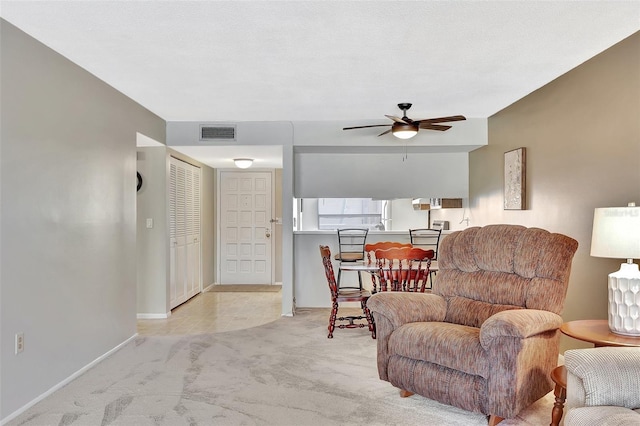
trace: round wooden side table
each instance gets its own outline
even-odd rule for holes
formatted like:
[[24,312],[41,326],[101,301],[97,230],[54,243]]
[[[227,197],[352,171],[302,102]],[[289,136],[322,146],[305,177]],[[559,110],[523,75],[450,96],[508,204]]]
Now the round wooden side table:
[[[607,320],[577,320],[564,323],[560,328],[561,332],[566,335],[576,339],[594,344],[594,347],[610,346],[623,347],[640,347],[640,337],[633,337],[616,334],[610,331]],[[563,415],[564,405],[566,398],[566,388],[567,374],[566,369],[563,365],[555,368],[551,373],[551,378],[555,384],[554,390],[555,400],[552,415],[551,426],[558,426]]]

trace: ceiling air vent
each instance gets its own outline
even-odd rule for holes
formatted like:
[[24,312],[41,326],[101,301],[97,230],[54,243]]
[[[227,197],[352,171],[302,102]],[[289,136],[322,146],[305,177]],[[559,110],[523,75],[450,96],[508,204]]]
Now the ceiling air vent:
[[235,140],[235,133],[236,129],[235,126],[200,126],[200,141],[219,140]]

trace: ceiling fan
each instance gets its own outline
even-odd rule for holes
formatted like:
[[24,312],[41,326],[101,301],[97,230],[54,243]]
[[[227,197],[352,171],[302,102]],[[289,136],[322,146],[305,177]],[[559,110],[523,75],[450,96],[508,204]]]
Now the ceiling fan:
[[416,135],[419,129],[423,129],[441,131],[447,131],[452,126],[437,124],[438,123],[467,120],[464,116],[460,115],[444,117],[416,120],[412,120],[406,116],[407,110],[411,108],[412,103],[401,103],[397,105],[403,112],[402,118],[389,115],[384,115],[394,122],[390,124],[372,125],[349,127],[342,128],[346,130],[375,127],[385,127],[389,126],[392,127],[377,136],[382,136],[391,132],[395,136],[402,139],[408,139]]

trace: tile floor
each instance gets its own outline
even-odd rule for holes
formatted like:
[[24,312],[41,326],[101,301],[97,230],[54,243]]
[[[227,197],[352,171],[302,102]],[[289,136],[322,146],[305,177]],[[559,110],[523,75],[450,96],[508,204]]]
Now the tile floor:
[[245,292],[203,292],[173,310],[171,315],[168,319],[137,320],[137,328],[139,335],[158,335],[197,334],[230,331],[248,328],[274,321],[281,317],[281,291],[273,291],[265,292],[261,291]]

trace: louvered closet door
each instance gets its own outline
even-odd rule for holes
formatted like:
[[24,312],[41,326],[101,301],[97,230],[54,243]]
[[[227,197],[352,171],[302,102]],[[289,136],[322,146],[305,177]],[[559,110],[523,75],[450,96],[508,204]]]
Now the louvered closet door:
[[170,305],[171,308],[175,307],[177,298],[176,292],[177,284],[176,251],[177,247],[176,230],[177,222],[176,211],[176,191],[177,167],[171,160],[170,164],[169,183],[169,233],[170,263],[169,267],[170,273],[169,283],[170,289],[169,293]]
[[200,258],[201,254],[200,249],[201,245],[200,240],[200,169],[192,166],[191,170],[187,170],[187,175],[186,210],[187,214],[186,229],[187,264],[186,271],[186,294],[187,298],[193,297],[201,291],[201,263]]
[[170,241],[170,309],[174,308],[199,292],[201,288],[200,255],[200,169],[171,157],[170,162],[169,197]]

